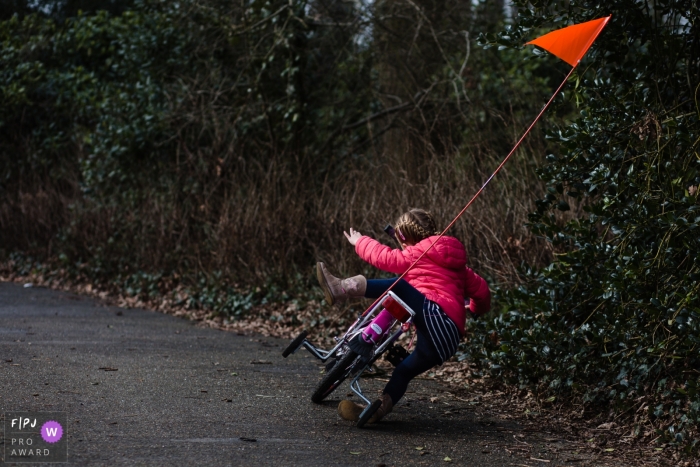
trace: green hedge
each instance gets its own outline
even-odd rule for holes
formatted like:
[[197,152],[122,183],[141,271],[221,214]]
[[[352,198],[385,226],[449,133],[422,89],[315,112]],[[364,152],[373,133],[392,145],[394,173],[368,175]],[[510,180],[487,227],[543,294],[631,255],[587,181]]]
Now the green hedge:
[[[573,2],[566,8],[555,2],[517,3],[520,11],[513,29],[484,41],[513,47],[543,31],[612,14],[612,19],[565,89],[563,99],[577,102],[580,115],[546,135],[557,147],[539,173],[550,187],[530,218],[530,229],[548,239],[557,255],[554,263],[541,270],[523,268],[523,286],[498,292],[502,313],[491,321],[474,324],[475,337],[468,345],[467,353],[484,364],[494,375],[536,390],[540,397],[572,396],[589,404],[606,404],[618,413],[634,414],[640,424],[652,422],[664,441],[682,442],[696,436],[700,414],[700,359],[698,355],[700,340],[700,206],[697,189],[700,182],[700,14],[695,3],[687,1],[640,2],[618,0],[606,2]],[[578,215],[564,224],[554,213],[573,209]],[[495,331],[501,341],[495,344],[487,336]]]

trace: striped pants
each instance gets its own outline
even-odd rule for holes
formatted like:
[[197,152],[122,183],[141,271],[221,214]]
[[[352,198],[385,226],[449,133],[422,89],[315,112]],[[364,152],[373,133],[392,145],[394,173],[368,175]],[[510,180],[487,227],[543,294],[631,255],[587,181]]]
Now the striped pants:
[[[417,313],[414,319],[418,339],[414,351],[396,367],[390,379],[383,392],[390,395],[394,404],[398,402],[404,394],[410,381],[417,376],[434,367],[443,363],[456,353],[460,339],[460,335],[456,325],[444,312],[437,303],[431,301],[403,279],[391,289]],[[365,296],[369,298],[377,298],[384,293],[397,279],[375,279],[368,281]]]

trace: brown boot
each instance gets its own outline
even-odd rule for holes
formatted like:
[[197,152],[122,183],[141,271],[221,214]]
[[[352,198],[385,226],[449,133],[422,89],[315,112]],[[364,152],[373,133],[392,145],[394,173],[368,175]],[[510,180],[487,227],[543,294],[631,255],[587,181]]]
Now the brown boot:
[[317,278],[324,292],[326,302],[330,305],[344,301],[350,298],[363,298],[366,290],[367,282],[365,277],[360,275],[345,279],[341,279],[334,276],[329,273],[323,262],[317,262]]
[[[365,407],[350,400],[342,400],[338,407],[338,414],[345,420],[357,422]],[[379,422],[382,418],[392,411],[393,407],[393,402],[391,398],[388,394],[383,394],[380,399],[383,402],[377,410],[367,422],[367,423],[371,424]]]
[[384,393],[381,397],[382,404],[372,417],[368,421],[370,424],[379,422],[382,418],[391,412],[393,408],[393,402],[389,394]]
[[364,409],[364,407],[352,401],[348,400],[342,400],[339,404],[338,409],[338,413],[342,418],[346,420],[355,422],[359,420],[360,415]]

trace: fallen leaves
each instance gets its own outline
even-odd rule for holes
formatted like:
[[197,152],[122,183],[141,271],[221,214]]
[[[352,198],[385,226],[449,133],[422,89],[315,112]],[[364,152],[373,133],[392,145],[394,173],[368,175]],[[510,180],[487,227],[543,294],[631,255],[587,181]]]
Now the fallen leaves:
[[419,455],[422,456],[429,454],[430,454],[428,451],[424,450],[424,447],[417,446],[416,448],[415,446],[415,450],[419,451]]

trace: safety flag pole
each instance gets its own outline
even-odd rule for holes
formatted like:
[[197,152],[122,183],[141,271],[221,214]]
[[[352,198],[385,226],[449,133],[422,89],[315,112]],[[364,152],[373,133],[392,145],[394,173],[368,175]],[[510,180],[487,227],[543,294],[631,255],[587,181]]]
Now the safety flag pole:
[[383,297],[420,261],[461,217],[520,146],[523,141],[551,104],[562,89],[583,57],[611,18],[611,16],[577,24],[553,31],[530,41],[525,45],[535,45],[551,53],[571,65],[571,69],[554,93],[505,158],[453,220],[446,227],[426,250],[422,253],[392,285],[363,312],[362,317],[366,316]]

